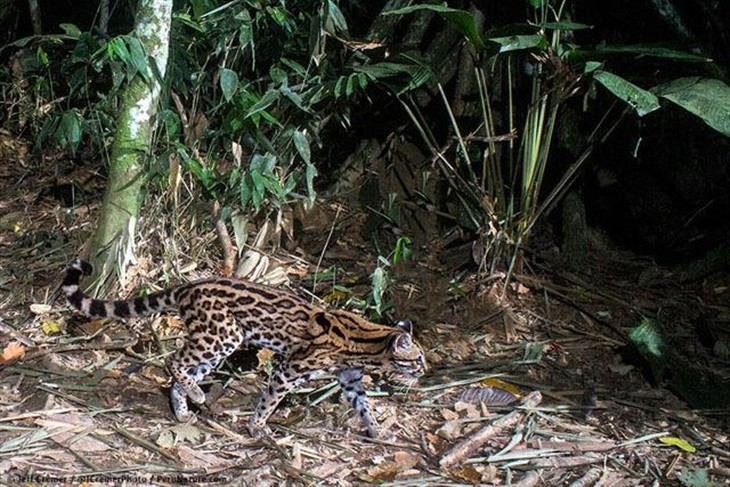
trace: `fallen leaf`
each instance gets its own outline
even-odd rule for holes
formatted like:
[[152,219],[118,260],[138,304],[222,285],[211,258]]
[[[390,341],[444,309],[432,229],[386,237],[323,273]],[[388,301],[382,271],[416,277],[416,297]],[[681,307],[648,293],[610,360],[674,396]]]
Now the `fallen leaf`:
[[61,325],[57,321],[53,320],[47,320],[42,323],[41,329],[45,335],[52,335],[56,334],[61,333],[62,329]]
[[428,449],[428,453],[434,456],[440,456],[447,451],[449,447],[449,443],[442,437],[428,431],[425,435],[426,440]]
[[420,456],[406,451],[396,451],[394,454],[394,461],[399,467],[401,471],[405,471],[410,469],[416,466],[420,461]]
[[96,425],[93,419],[89,415],[74,413],[62,413],[50,416],[46,418],[39,418],[34,421],[35,424],[44,428],[48,433],[52,440],[74,451],[83,452],[99,452],[108,450],[111,446],[103,442],[86,433],[97,431]]
[[197,470],[208,469],[208,468],[226,463],[226,460],[213,454],[200,451],[187,445],[179,445],[177,448],[177,452],[180,459],[187,465]]
[[30,305],[30,310],[32,313],[37,315],[49,313],[50,312],[52,308],[50,305],[44,304],[35,303]]
[[458,438],[462,435],[462,423],[455,421],[447,421],[444,425],[439,428],[436,432],[439,436],[448,440],[454,440]]
[[476,485],[480,484],[482,480],[482,476],[473,466],[469,465],[464,465],[450,472],[452,476],[456,479],[467,483],[472,485]]
[[449,409],[443,409],[440,411],[443,418],[447,421],[452,421],[458,419],[459,419],[459,415],[456,412]]
[[399,466],[395,463],[391,462],[387,462],[380,465],[376,465],[372,467],[367,470],[367,476],[371,481],[380,482],[393,480],[396,476],[400,470]]
[[2,355],[0,359],[0,363],[5,364],[9,363],[16,360],[20,359],[25,355],[26,351],[24,346],[18,342],[11,342],[3,349]]
[[667,445],[671,446],[675,446],[687,452],[693,453],[696,452],[696,448],[685,440],[680,438],[674,437],[662,437],[658,440]]
[[258,366],[259,369],[266,367],[267,363],[271,363],[270,362],[274,356],[274,352],[268,349],[263,348],[257,352]]

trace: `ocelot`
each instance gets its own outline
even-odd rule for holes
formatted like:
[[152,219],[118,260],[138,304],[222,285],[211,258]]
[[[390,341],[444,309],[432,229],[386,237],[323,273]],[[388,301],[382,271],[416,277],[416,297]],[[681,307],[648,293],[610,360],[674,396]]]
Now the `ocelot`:
[[168,367],[174,381],[169,394],[176,419],[182,422],[192,419],[194,415],[188,408],[187,398],[197,405],[205,405],[206,398],[198,383],[242,344],[268,348],[278,355],[278,361],[248,425],[251,435],[259,436],[266,431],[266,421],[287,393],[322,374],[336,372],[344,395],[362,419],[370,436],[377,437],[377,426],[371,414],[362,382],[364,367],[388,374],[408,385],[414,384],[427,368],[424,351],[412,336],[412,326],[409,320],[398,321],[392,326],[373,323],[354,313],[337,309],[323,309],[287,291],[247,281],[228,278],[212,278],[186,284],[130,300],[106,301],[92,298],[79,289],[81,276],[92,274],[91,264],[76,258],[68,267],[63,283],[63,291],[72,306],[89,316],[119,318],[138,317],[176,307],[187,329],[186,343],[169,360]]

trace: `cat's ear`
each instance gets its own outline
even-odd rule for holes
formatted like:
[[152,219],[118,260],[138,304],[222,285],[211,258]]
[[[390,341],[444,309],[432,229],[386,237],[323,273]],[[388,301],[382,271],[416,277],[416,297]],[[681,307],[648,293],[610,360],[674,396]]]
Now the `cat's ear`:
[[410,334],[411,332],[412,334],[412,322],[408,319],[403,319],[397,321],[393,323],[393,326],[400,329],[406,333]]
[[413,342],[410,333],[401,333],[395,337],[392,343],[392,348],[395,353],[403,353],[409,351],[413,346]]

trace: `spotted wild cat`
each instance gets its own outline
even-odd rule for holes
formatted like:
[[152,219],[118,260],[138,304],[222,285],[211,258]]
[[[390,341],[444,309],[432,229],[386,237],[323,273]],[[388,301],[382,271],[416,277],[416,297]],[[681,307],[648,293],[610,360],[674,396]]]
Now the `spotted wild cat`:
[[187,421],[194,416],[188,409],[187,398],[197,405],[204,405],[206,397],[198,385],[218,364],[243,344],[267,348],[277,353],[279,359],[249,423],[251,434],[259,435],[264,431],[266,421],[288,392],[325,373],[336,372],[344,395],[361,417],[370,436],[377,437],[377,426],[371,415],[361,378],[365,368],[394,375],[410,385],[425,372],[427,366],[423,350],[412,336],[411,321],[403,320],[391,326],[372,323],[357,314],[339,309],[325,310],[287,291],[247,281],[228,278],[212,278],[189,283],[130,300],[106,301],[92,298],[79,289],[81,277],[92,273],[91,264],[76,258],[68,267],[63,283],[63,291],[71,305],[88,316],[122,318],[138,317],[177,307],[187,329],[185,345],[170,358],[168,366],[174,380],[170,393],[173,410],[178,421]]

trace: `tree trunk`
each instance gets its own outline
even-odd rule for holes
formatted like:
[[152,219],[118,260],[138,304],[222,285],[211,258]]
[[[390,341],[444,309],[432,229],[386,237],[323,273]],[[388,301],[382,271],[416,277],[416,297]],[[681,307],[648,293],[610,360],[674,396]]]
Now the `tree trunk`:
[[[136,17],[135,32],[147,56],[148,73],[144,76],[138,75],[133,78],[122,95],[114,142],[112,146],[108,181],[96,231],[91,243],[91,259],[95,266],[95,291],[97,291],[114,276],[118,275],[122,277],[127,265],[133,260],[133,247],[138,211],[142,200],[145,156],[150,152],[151,140],[160,92],[160,77],[164,77],[169,50],[169,36],[171,20],[172,0],[140,0]],[[159,78],[150,64],[154,60]]]

